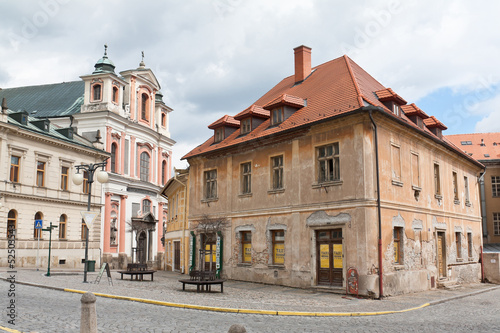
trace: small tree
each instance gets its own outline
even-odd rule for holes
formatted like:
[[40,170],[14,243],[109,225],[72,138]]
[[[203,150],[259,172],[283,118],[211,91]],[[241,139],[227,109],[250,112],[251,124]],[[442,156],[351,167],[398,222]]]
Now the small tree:
[[[215,242],[217,233],[222,232],[231,224],[225,216],[217,217],[211,217],[207,214],[204,214],[198,222],[193,228],[196,234],[201,236],[200,239],[201,243],[200,256],[199,265],[200,263],[200,270],[204,270],[206,250],[206,245]],[[213,261],[213,256],[210,249],[210,267],[212,267]]]

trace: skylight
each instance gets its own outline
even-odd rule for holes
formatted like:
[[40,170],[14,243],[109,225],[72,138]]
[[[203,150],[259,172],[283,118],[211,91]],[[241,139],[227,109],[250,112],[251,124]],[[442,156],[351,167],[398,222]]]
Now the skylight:
[[472,142],[470,141],[461,141],[461,145],[472,145]]

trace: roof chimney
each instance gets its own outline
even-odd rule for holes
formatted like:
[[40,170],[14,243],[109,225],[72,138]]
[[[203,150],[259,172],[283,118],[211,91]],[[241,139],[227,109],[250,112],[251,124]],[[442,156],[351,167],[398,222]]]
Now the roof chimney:
[[307,78],[311,73],[311,48],[303,45],[294,48],[295,60],[295,83],[301,82]]

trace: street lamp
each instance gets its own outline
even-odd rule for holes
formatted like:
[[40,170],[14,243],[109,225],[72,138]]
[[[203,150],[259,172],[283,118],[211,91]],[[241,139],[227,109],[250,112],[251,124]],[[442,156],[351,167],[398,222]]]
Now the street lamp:
[[[91,207],[91,200],[92,184],[94,181],[94,173],[96,173],[97,180],[101,183],[106,183],[108,180],[108,173],[104,169],[107,163],[106,164],[107,157],[103,162],[99,163],[84,165],[77,165],[76,168],[77,173],[73,175],[72,179],[75,185],[81,185],[83,182],[83,174],[80,173],[80,170],[86,171],[88,174],[88,202],[87,211],[91,212],[90,211]],[[89,228],[85,222],[86,233],[85,246],[84,281],[85,284],[87,281],[87,270],[88,252],[88,248]],[[101,168],[101,170],[97,169]]]

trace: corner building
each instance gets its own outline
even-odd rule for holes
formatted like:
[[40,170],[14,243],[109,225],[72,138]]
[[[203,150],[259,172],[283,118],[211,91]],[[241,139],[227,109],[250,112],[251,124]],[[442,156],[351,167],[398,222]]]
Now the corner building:
[[442,133],[446,126],[377,81],[349,58],[344,56],[311,68],[311,48],[301,46],[295,49],[295,74],[284,79],[249,107],[233,116],[227,115],[209,125],[215,135],[183,157],[190,163],[189,223],[194,226],[205,213],[211,216],[223,216],[230,220],[232,226],[224,231],[222,273],[232,279],[308,288],[321,288],[346,292],[348,272],[357,271],[359,294],[385,296],[436,288],[440,285],[475,282],[480,278],[481,217],[477,178],[483,166],[446,140]]

